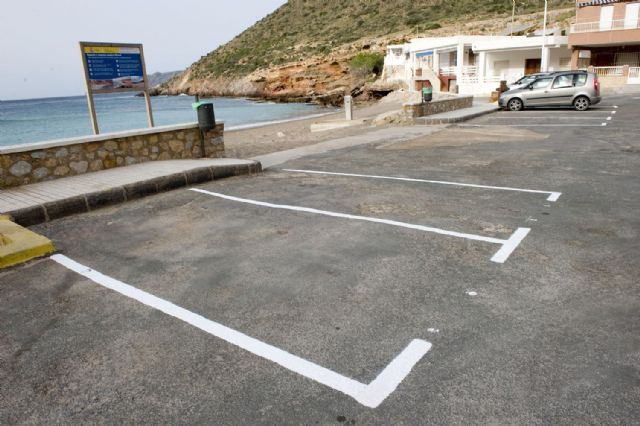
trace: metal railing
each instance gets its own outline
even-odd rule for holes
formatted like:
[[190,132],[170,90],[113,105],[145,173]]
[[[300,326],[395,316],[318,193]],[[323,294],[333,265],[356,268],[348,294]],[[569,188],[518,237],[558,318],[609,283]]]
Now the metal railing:
[[[470,78],[477,77],[477,67],[472,65],[473,66],[463,66],[461,70],[463,78],[465,77]],[[445,76],[453,76],[457,75],[458,70],[458,66],[451,66],[449,67],[444,67],[439,70],[440,75]]]
[[440,75],[447,76],[455,76],[457,73],[457,67],[455,66],[451,66],[447,67],[444,67],[440,68],[439,73]]
[[630,84],[640,84],[640,67],[630,67],[629,69],[628,82]]
[[605,77],[614,76],[623,76],[623,71],[624,67],[622,66],[609,66],[607,67],[595,67],[593,68],[595,73],[599,76]]
[[578,33],[595,32],[608,31],[621,30],[636,29],[640,28],[640,18],[635,22],[626,22],[625,19],[619,19],[617,20],[613,20],[609,22],[599,22],[577,23],[571,25],[571,33]]
[[463,76],[477,76],[477,72],[478,70],[476,66],[463,66],[462,68],[462,72]]

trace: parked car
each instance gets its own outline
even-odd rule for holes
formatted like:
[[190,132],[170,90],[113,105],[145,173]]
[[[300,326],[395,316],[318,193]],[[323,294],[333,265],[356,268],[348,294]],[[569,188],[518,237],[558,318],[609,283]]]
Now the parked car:
[[501,94],[498,102],[500,107],[513,111],[519,111],[525,108],[543,106],[572,106],[579,111],[584,111],[601,101],[598,78],[596,74],[583,71],[566,71],[538,77],[532,82],[523,87],[507,91]]
[[513,90],[521,88],[526,86],[534,81],[539,77],[548,76],[553,74],[553,72],[540,72],[526,75],[522,77],[513,83],[508,85],[509,90]]

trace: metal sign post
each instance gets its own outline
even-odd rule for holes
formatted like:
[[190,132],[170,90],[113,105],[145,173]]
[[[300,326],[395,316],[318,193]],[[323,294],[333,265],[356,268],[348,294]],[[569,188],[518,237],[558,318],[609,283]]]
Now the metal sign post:
[[88,105],[93,131],[97,135],[99,131],[95,109],[93,94],[106,93],[128,92],[132,91],[143,92],[147,111],[147,119],[149,127],[154,126],[143,48],[142,44],[105,43],[97,42],[79,42],[84,71]]

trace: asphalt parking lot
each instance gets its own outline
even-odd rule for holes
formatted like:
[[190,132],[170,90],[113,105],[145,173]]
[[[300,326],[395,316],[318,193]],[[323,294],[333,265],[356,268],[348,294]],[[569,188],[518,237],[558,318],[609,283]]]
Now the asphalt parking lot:
[[256,176],[237,177],[170,192],[32,228],[54,240],[61,254],[0,273],[0,423],[423,424],[637,424],[640,401],[640,305],[638,278],[640,187],[640,100],[617,96],[583,114],[568,110],[500,112],[411,141],[366,145],[298,159]]
[[605,127],[613,125],[618,112],[619,106],[615,102],[617,98],[605,98],[602,102],[592,106],[586,111],[577,111],[570,107],[554,108],[556,107],[539,107],[526,109],[515,114],[510,111],[500,111],[492,115],[483,117],[470,124],[462,125],[475,126],[492,126],[496,125],[512,127],[569,127],[567,128],[576,127],[584,128],[591,127]]

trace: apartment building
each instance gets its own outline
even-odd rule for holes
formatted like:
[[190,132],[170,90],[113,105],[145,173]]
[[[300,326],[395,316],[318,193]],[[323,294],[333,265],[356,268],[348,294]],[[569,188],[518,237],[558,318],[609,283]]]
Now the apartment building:
[[456,91],[462,94],[489,95],[503,79],[510,83],[527,74],[538,72],[542,69],[553,71],[569,70],[571,63],[571,51],[568,47],[567,37],[559,35],[537,36],[486,36],[477,35],[433,38],[416,38],[405,44],[388,46],[382,80],[388,83],[393,83],[410,90],[420,90],[428,80],[435,91]]
[[629,1],[621,0],[577,0],[576,5],[576,18],[568,38],[569,45],[572,50],[572,56],[571,65],[572,69],[579,69],[590,68],[603,77],[612,77],[631,84],[640,84],[640,1],[636,0]]

